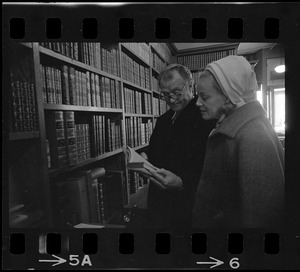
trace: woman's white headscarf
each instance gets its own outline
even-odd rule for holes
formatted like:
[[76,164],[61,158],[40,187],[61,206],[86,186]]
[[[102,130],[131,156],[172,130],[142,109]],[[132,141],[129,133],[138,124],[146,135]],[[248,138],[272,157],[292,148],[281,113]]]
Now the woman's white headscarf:
[[244,100],[253,96],[258,87],[255,73],[252,69],[250,64],[244,57],[240,56],[236,56],[232,55],[213,62],[207,65],[205,69],[212,73],[214,77],[218,83],[224,95],[229,98],[232,103],[239,106],[244,104]]

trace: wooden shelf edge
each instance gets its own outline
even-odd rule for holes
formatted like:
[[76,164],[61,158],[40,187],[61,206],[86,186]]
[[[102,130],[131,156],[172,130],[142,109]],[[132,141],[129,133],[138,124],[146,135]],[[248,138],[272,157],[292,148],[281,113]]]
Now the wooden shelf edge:
[[131,86],[146,92],[151,93],[152,93],[152,91],[142,87],[131,82],[127,80],[123,79],[123,83],[124,83]]
[[67,168],[55,169],[49,170],[50,177],[55,177],[58,175],[62,174],[75,170],[79,168],[95,162],[115,155],[123,152],[123,150],[122,149],[118,149],[110,152],[108,152],[97,157],[94,157],[79,163],[75,165],[66,167]]
[[141,149],[148,146],[149,144],[150,143],[146,143],[146,144],[135,147],[132,148],[135,150]]
[[152,66],[152,69],[158,76],[160,73],[156,68]]
[[[122,43],[121,42],[122,47],[126,49],[129,53],[133,55],[146,65],[149,69],[150,65],[150,63],[146,63],[148,62],[147,61],[143,59],[143,58],[138,55],[133,51]],[[149,56],[149,62],[150,62],[150,54]]]
[[154,52],[155,50],[155,52],[163,62],[167,63],[167,61],[157,49],[151,44],[150,45],[151,48]]
[[127,117],[137,117],[148,118],[152,118],[153,116],[154,115],[144,114],[139,114],[129,113],[125,113],[124,116]]
[[73,59],[54,51],[39,45],[39,52],[41,53],[57,59],[68,63],[72,65],[76,66],[82,69],[87,70],[94,73],[98,74],[101,76],[103,76],[120,81],[121,81],[121,78],[117,76],[98,69],[92,66],[90,66],[77,60]]
[[32,139],[39,138],[40,136],[40,132],[38,131],[33,131],[31,132],[19,132],[9,133],[9,140],[13,141],[17,140]]
[[77,111],[96,112],[103,112],[118,113],[122,113],[122,109],[110,108],[93,107],[89,106],[68,105],[60,104],[50,104],[44,103],[44,109],[47,110],[66,110]]
[[28,48],[33,48],[32,43],[28,42],[20,42],[20,44]]

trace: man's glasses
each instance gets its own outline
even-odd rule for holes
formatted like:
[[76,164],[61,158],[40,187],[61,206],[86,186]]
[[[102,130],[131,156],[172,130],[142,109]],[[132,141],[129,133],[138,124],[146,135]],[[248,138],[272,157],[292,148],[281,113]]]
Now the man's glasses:
[[171,93],[164,92],[160,92],[160,99],[166,101],[170,100],[171,97],[174,101],[179,100],[181,98],[183,90],[184,90],[188,82],[187,80],[183,88],[179,91],[178,91]]

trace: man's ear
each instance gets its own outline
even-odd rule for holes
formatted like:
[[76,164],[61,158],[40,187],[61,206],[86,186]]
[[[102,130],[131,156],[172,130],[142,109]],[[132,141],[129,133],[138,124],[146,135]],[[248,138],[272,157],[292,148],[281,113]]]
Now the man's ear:
[[192,92],[193,93],[194,82],[193,79],[190,79],[188,86],[191,93]]

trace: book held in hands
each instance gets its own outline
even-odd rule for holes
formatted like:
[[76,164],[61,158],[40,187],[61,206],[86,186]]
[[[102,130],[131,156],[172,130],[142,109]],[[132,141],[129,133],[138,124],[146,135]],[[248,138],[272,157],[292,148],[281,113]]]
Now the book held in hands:
[[130,171],[131,170],[144,174],[145,174],[148,176],[152,176],[151,171],[155,171],[160,169],[151,164],[151,163],[141,156],[134,150],[128,146],[125,146],[122,148],[126,158],[127,158],[127,167]]

